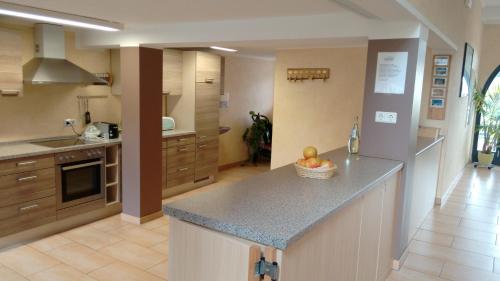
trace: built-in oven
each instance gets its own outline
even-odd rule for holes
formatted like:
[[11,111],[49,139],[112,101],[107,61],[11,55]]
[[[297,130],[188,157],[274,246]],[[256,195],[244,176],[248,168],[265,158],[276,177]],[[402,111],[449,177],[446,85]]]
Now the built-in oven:
[[77,150],[56,154],[56,179],[57,209],[59,210],[98,200],[104,199],[105,181],[105,148],[94,148],[90,149]]

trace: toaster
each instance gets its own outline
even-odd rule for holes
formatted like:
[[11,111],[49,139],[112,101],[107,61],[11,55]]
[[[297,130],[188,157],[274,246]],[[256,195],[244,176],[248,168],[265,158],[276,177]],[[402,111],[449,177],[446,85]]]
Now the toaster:
[[170,130],[174,130],[175,128],[175,120],[171,117],[162,117],[162,130],[165,131]]
[[101,122],[95,122],[94,124],[101,133],[101,137],[105,139],[117,139],[119,136],[119,132],[118,125],[113,123]]

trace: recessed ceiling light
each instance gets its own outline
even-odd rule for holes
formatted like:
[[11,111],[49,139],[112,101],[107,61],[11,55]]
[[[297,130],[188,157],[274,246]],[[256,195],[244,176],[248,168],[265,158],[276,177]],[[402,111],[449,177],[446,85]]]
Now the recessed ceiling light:
[[47,10],[1,2],[0,3],[0,15],[4,15],[28,19],[41,22],[70,26],[92,29],[104,31],[118,31],[124,28],[122,24],[96,19],[63,13],[56,12]]
[[212,49],[228,52],[236,52],[239,50],[227,48],[215,46],[211,46],[210,48]]

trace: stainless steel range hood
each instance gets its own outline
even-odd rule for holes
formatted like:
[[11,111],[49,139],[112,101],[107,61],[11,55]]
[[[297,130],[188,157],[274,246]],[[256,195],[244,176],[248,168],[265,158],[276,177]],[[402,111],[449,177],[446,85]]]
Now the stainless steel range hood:
[[106,81],[99,78],[89,72],[65,59],[65,40],[63,27],[49,24],[35,24],[35,57],[23,66],[23,79],[24,83],[33,84],[70,84],[93,85],[107,85]]

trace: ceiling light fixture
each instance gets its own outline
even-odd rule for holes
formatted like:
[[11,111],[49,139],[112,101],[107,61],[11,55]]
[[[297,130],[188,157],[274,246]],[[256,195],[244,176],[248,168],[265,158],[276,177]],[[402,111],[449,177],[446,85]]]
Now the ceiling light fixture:
[[0,2],[0,15],[4,15],[22,18],[46,23],[50,23],[69,26],[106,31],[119,31],[124,28],[122,24],[98,19],[84,17],[70,14],[62,13],[41,9],[13,4],[2,2]]
[[211,46],[210,48],[212,49],[228,52],[236,52],[239,50],[227,48],[215,46]]

